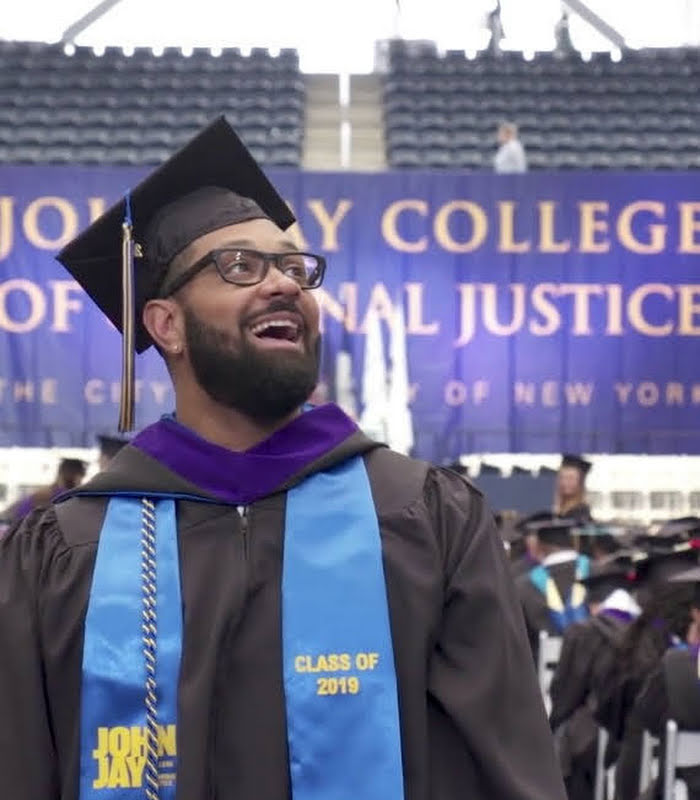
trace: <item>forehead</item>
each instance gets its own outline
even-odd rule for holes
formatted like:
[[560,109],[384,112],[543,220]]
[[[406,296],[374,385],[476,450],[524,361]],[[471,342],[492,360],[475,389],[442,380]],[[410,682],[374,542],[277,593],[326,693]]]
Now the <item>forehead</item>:
[[581,473],[579,469],[571,465],[565,465],[560,468],[560,475],[574,476],[578,477]]
[[214,249],[226,247],[239,247],[260,250],[266,252],[284,252],[297,249],[294,239],[288,232],[284,232],[269,219],[256,219],[224,227],[208,233],[200,237],[193,242],[183,251],[181,260],[186,264],[192,263],[201,258]]

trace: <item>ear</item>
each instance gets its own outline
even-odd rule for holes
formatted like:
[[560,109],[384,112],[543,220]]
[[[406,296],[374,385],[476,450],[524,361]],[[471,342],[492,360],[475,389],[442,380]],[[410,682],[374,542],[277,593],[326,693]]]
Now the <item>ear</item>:
[[174,300],[167,298],[165,299],[154,299],[147,302],[143,310],[142,320],[146,329],[163,354],[172,355],[182,352],[185,336],[183,315],[180,307]]

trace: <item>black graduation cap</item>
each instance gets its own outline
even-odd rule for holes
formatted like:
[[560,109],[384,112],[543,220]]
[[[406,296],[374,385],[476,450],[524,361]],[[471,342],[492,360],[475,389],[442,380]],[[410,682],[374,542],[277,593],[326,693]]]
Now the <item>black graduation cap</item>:
[[698,565],[676,574],[669,578],[669,581],[675,583],[700,583],[700,565]]
[[665,552],[677,545],[681,545],[700,535],[700,521],[695,517],[687,517],[670,521],[637,535],[635,539],[635,545],[651,552],[659,551]]
[[294,222],[294,216],[223,115],[214,121],[93,223],[59,253],[58,259],[123,335],[123,359],[120,431],[130,430],[133,424],[134,391],[133,387],[134,353],[146,350],[152,342],[141,321],[141,313],[146,301],[158,295],[171,260],[195,239],[218,228],[252,219],[268,217],[284,231]]
[[580,471],[583,476],[586,476],[592,468],[592,463],[586,460],[579,455],[571,454],[564,454],[562,457],[561,467],[571,467]]
[[[534,534],[543,543],[561,547],[566,547],[571,545],[571,535],[576,526],[576,522],[570,519],[560,518],[550,513],[547,518],[533,519],[525,520],[523,524],[524,533]],[[542,512],[540,514],[532,516],[542,516]]]
[[664,582],[672,580],[675,576],[687,571],[690,567],[698,565],[698,550],[693,542],[688,541],[664,550],[655,550],[639,556],[635,560],[636,579],[643,587],[654,589]]
[[596,547],[605,551],[611,553],[621,548],[629,539],[628,527],[612,523],[592,523],[581,525],[576,529],[576,534],[580,541],[589,549]]
[[589,602],[601,602],[617,588],[633,588],[635,577],[635,571],[633,553],[626,551],[621,551],[592,564],[590,570],[589,575],[579,581],[587,587],[587,598]]
[[657,536],[670,537],[692,538],[700,536],[700,518],[696,516],[685,516],[687,517],[676,518],[665,522],[658,531]]

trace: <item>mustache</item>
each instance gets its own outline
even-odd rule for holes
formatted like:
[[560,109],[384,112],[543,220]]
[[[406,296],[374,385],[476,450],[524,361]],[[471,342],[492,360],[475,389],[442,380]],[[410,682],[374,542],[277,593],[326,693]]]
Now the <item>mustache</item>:
[[272,301],[266,308],[255,313],[247,317],[241,321],[241,327],[245,327],[253,325],[257,319],[264,317],[272,313],[286,312],[298,316],[304,323],[307,328],[305,316],[296,302],[289,300],[278,299]]

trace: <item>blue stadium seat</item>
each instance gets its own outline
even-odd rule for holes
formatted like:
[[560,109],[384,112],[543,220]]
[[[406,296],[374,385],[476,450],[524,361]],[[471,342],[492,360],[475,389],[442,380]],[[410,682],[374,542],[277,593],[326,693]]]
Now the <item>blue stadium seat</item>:
[[403,147],[391,150],[388,155],[389,166],[396,168],[414,168],[424,166],[421,157],[416,148],[409,148]]
[[267,160],[268,166],[287,167],[299,167],[301,158],[299,148],[291,147],[273,147],[270,151]]
[[448,168],[454,166],[451,152],[447,149],[437,148],[427,148],[422,151],[422,157],[423,163],[426,167],[437,168]]

